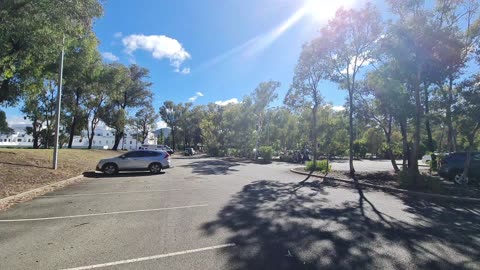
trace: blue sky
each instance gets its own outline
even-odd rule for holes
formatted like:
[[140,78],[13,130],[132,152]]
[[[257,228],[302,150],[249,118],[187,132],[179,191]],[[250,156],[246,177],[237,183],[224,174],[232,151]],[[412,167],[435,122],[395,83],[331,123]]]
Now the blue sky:
[[[142,0],[105,1],[104,16],[96,22],[94,29],[101,43],[99,49],[106,61],[118,61],[125,64],[135,63],[149,69],[151,73],[150,79],[153,83],[154,105],[156,109],[166,100],[172,100],[176,102],[187,102],[191,98],[195,99],[194,103],[199,104],[236,99],[241,100],[243,96],[251,93],[259,83],[270,79],[280,81],[279,98],[276,105],[280,105],[293,77],[293,73],[302,45],[316,36],[321,26],[333,15],[340,2],[353,6],[361,5],[365,0],[324,1],[320,0],[224,0],[208,1],[181,0],[171,1]],[[331,102],[335,105],[344,105],[345,93],[334,84],[325,82],[323,86],[323,93],[327,102]],[[11,122],[22,117],[18,108],[6,108],[7,116]]]

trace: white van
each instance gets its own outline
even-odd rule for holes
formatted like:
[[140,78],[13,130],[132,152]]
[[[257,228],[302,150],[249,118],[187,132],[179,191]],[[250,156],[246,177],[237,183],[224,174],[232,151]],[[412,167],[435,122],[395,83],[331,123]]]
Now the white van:
[[174,153],[173,152],[173,150],[169,147],[165,145],[150,145],[144,144],[139,147],[139,150],[160,150],[168,152],[170,154]]

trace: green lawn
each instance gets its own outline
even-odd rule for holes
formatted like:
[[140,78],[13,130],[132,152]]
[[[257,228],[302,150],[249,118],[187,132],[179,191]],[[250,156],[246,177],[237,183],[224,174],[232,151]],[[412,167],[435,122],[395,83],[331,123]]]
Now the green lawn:
[[13,195],[35,188],[70,178],[81,174],[86,171],[93,171],[99,159],[120,155],[120,152],[108,150],[67,149],[60,149],[59,154],[58,170],[52,170],[53,154],[53,149],[4,149],[0,148],[0,198]]

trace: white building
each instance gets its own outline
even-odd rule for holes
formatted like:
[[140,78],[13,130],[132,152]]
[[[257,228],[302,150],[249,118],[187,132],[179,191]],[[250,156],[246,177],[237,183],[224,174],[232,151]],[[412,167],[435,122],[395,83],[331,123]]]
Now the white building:
[[[14,132],[11,134],[0,134],[0,147],[33,147],[33,136],[25,133],[25,126],[18,126],[12,125]],[[115,137],[112,129],[108,127],[98,127],[95,132],[95,135],[92,142],[92,148],[99,149],[111,149],[115,142]],[[127,128],[124,137],[120,142],[118,149],[125,149],[130,150],[137,149],[142,144],[140,140],[136,135],[136,131]],[[72,148],[88,148],[88,142],[87,131],[82,131],[80,136],[74,136],[72,146]],[[145,142],[145,144],[156,144],[156,138],[152,131]],[[62,146],[67,148],[67,143]]]

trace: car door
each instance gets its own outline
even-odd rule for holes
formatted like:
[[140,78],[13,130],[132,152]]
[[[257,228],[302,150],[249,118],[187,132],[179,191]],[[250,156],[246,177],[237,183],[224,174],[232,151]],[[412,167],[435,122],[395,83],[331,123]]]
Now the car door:
[[122,169],[126,169],[128,170],[132,169],[136,169],[140,168],[140,164],[141,162],[140,158],[142,157],[142,152],[145,152],[143,151],[132,151],[123,155],[123,157],[119,163],[120,163],[119,167]]

